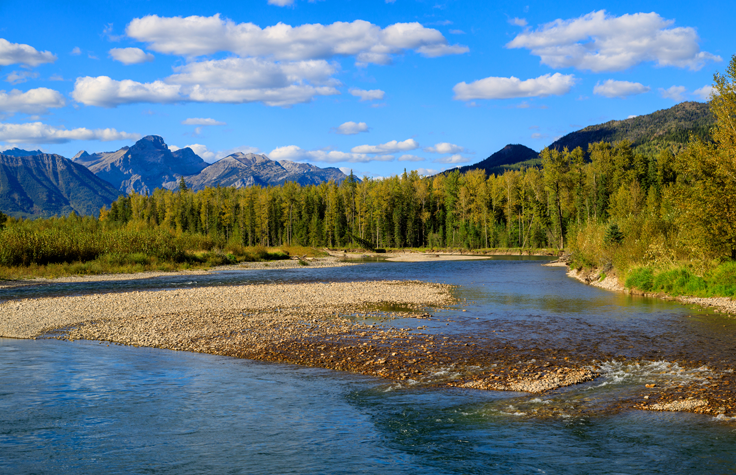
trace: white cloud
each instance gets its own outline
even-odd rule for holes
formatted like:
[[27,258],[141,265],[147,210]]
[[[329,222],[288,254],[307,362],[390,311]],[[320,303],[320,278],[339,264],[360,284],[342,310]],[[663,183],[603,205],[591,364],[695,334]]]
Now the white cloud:
[[287,107],[295,104],[311,102],[317,96],[335,95],[340,93],[333,87],[315,87],[307,85],[292,85],[282,88],[244,89],[206,88],[208,87],[194,86],[189,94],[189,100],[199,102],[229,103],[233,104],[255,102],[261,102],[267,105]]
[[455,154],[448,157],[444,157],[434,160],[435,163],[452,164],[456,164],[465,163],[471,160],[459,154]]
[[74,55],[80,55],[82,52],[80,48],[75,46],[69,54]]
[[335,87],[339,82],[331,77],[337,70],[337,66],[322,60],[275,63],[255,58],[230,58],[226,59],[196,62],[175,68],[175,74],[161,81],[150,83],[141,83],[129,80],[117,81],[104,76],[96,78],[79,78],[72,95],[78,101],[90,105],[110,107],[128,103],[149,102],[155,103],[192,102],[236,103],[261,102],[271,106],[289,106],[294,104],[310,102],[317,96],[341,94]]
[[0,110],[4,113],[10,113],[43,114],[47,112],[49,108],[59,108],[65,106],[65,101],[62,95],[57,91],[46,88],[37,88],[24,92],[14,89],[7,93],[4,90],[0,92]]
[[89,129],[85,128],[67,129],[54,127],[40,122],[32,122],[34,123],[14,124],[0,123],[0,140],[15,144],[19,143],[28,144],[55,144],[64,143],[75,140],[96,140],[105,141],[128,140],[136,140],[140,139],[141,135],[123,132],[119,132],[115,129],[110,128],[104,129]]
[[453,29],[449,30],[449,33],[457,35],[462,35],[467,34],[462,30],[456,29]]
[[409,151],[419,148],[419,144],[413,139],[408,139],[401,142],[395,140],[379,145],[364,145],[353,147],[350,152],[360,154],[386,154]]
[[194,16],[184,17],[162,17],[151,15],[131,21],[126,30],[129,37],[149,44],[149,49],[162,53],[193,57],[221,52],[231,52],[243,57],[271,57],[277,60],[289,60],[326,59],[339,56],[356,56],[357,63],[389,64],[393,56],[411,50],[427,57],[434,57],[468,52],[467,46],[449,45],[446,39],[438,30],[427,28],[418,23],[399,23],[383,28],[366,21],[338,22],[329,25],[307,24],[295,27],[282,23],[263,28],[251,23],[236,23],[228,19],[221,19],[218,14],[210,17]]
[[476,99],[503,99],[525,97],[545,97],[551,95],[562,95],[568,93],[576,81],[574,75],[563,75],[558,72],[552,75],[548,74],[532,79],[522,81],[515,77],[488,77],[468,84],[464,82],[458,84],[452,89],[455,93],[454,99],[466,101]]
[[716,93],[715,89],[711,86],[707,85],[701,88],[697,89],[693,92],[693,95],[699,98],[704,101],[709,101],[712,94]]
[[626,118],[629,119],[630,119],[638,117],[638,115],[630,115]]
[[[204,160],[211,163],[216,161],[216,154],[208,149],[206,145],[198,144],[189,144],[182,148],[189,148],[196,154]],[[172,146],[168,147],[173,151],[180,149],[179,147]]]
[[53,63],[58,57],[47,51],[40,52],[31,46],[24,44],[12,43],[0,37],[0,66],[6,66],[14,64],[24,64],[33,67],[46,63]]
[[396,158],[392,155],[371,155],[360,153],[350,153],[332,150],[306,150],[294,145],[280,147],[275,149],[268,154],[270,159],[277,160],[305,161],[335,163],[340,162],[363,163],[374,161],[392,161]]
[[226,125],[226,122],[221,122],[211,118],[188,118],[181,122],[184,125],[192,125],[207,126],[211,126]]
[[686,88],[683,86],[672,86],[667,89],[661,88],[659,89],[660,95],[664,98],[671,99],[677,102],[685,101]]
[[624,98],[628,96],[649,92],[651,88],[638,83],[626,81],[618,81],[610,79],[602,83],[597,83],[593,90],[593,94],[601,95],[610,98]]
[[439,170],[422,168],[417,168],[415,171],[421,176],[429,176],[437,174],[441,172]]
[[427,160],[425,158],[410,154],[403,154],[405,155],[401,155],[398,159],[398,161],[410,161],[414,162],[423,161]]
[[192,144],[180,147],[174,145],[170,145],[169,148],[173,151],[183,148],[190,148],[199,156],[207,162],[212,163],[217,161],[231,154],[239,152],[247,154],[248,153],[252,153],[257,154],[262,152],[256,147],[246,146],[242,146],[215,152],[210,150],[206,145],[200,144]]
[[527,20],[522,18],[512,18],[508,20],[509,24],[521,27],[526,27],[528,24]]
[[364,122],[360,122],[358,123],[351,121],[342,124],[334,130],[335,132],[342,135],[355,135],[362,132],[368,132],[368,125]]
[[445,142],[443,143],[439,143],[432,147],[425,147],[424,150],[426,152],[432,153],[449,154],[453,154],[465,152],[465,148],[461,146]]
[[211,88],[218,88],[238,90],[247,90],[267,88],[281,88],[296,84],[303,84],[307,82],[317,85],[339,85],[337,81],[330,77],[338,71],[338,66],[323,60],[284,62],[279,63],[256,58],[227,58],[229,59],[194,62],[181,67],[175,68],[175,74],[166,79],[167,83],[187,85],[205,85]]
[[540,57],[542,63],[555,68],[572,67],[596,72],[624,70],[643,62],[653,62],[658,66],[672,66],[697,70],[709,61],[721,61],[720,57],[700,50],[698,33],[692,27],[672,27],[674,20],[667,20],[655,13],[641,13],[612,16],[602,10],[569,20],[559,19],[544,25],[533,31],[524,31],[505,46],[509,48],[527,48],[532,54]]
[[281,6],[281,7],[285,6],[289,6],[293,5],[294,1],[295,0],[268,0],[268,4],[271,5]]
[[185,99],[180,93],[181,86],[167,84],[159,80],[152,83],[142,83],[130,80],[117,81],[106,76],[92,77],[78,77],[71,95],[78,102],[88,105],[103,107],[115,107],[122,104],[143,102],[158,103],[171,103],[181,101]]
[[381,90],[377,89],[373,90],[364,90],[355,88],[351,88],[348,92],[352,95],[360,98],[360,101],[366,101],[381,100],[385,97],[385,92]]
[[5,81],[10,83],[14,85],[19,84],[25,82],[30,79],[34,79],[39,77],[39,73],[28,71],[13,71],[6,76]]
[[154,57],[152,54],[144,52],[142,49],[130,47],[128,48],[114,48],[109,51],[110,56],[114,59],[126,65],[139,64],[153,61]]

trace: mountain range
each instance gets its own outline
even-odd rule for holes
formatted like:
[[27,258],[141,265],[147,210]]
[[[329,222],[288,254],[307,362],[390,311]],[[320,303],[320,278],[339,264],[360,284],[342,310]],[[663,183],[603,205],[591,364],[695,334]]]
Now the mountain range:
[[108,205],[121,194],[115,187],[98,177],[87,168],[59,155],[41,153],[33,155],[17,156],[4,153],[0,155],[0,208],[5,214],[16,217],[47,217],[57,215],[64,215],[74,212],[80,215],[97,215],[102,205]]
[[[14,148],[0,154],[0,210],[12,216],[25,217],[64,215],[73,211],[79,214],[96,214],[103,205],[108,205],[122,193],[151,193],[155,188],[177,189],[182,176],[190,188],[197,190],[210,186],[270,186],[292,181],[302,185],[317,184],[331,180],[340,183],[347,177],[339,168],[320,168],[310,164],[287,161],[275,161],[262,154],[234,153],[212,164],[206,162],[189,148],[171,150],[160,136],[149,135],[132,145],[113,152],[88,153],[82,150],[71,160],[58,155],[47,154],[39,150],[31,151]],[[685,102],[670,108],[649,114],[587,127],[561,137],[548,147],[558,150],[580,146],[585,150],[593,142],[629,140],[638,153],[651,153],[664,146],[682,146],[692,134],[709,141],[711,128],[715,122],[707,103]],[[463,173],[475,169],[482,169],[489,173],[500,174],[507,170],[541,165],[538,152],[524,145],[510,144],[478,163],[458,168]]]
[[190,188],[196,191],[209,186],[275,186],[290,181],[303,185],[317,184],[333,180],[339,184],[347,177],[338,167],[320,168],[310,164],[271,160],[266,155],[234,153],[212,164],[206,162],[188,147],[172,151],[160,136],[151,135],[143,138],[130,147],[125,147],[113,152],[88,153],[82,150],[70,160],[59,155],[48,155],[39,150],[31,151],[14,148],[0,154],[0,210],[11,216],[28,217],[63,215],[73,211],[79,214],[97,214],[103,205],[109,205],[121,194],[136,192],[142,194],[152,193],[156,188],[176,190],[182,177]]

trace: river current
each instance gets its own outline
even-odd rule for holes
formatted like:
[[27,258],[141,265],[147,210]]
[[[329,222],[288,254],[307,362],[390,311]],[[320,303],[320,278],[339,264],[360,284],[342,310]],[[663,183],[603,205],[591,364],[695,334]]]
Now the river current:
[[[492,260],[425,263],[370,262],[357,266],[337,268],[221,272],[205,276],[179,276],[147,280],[85,284],[57,284],[0,291],[0,300],[81,293],[253,283],[393,279],[423,280],[457,285],[458,306],[433,312],[432,320],[421,320],[427,331],[440,334],[492,334],[521,346],[573,348],[594,358],[606,354],[600,379],[536,396],[514,393],[427,387],[409,382],[400,384],[341,372],[199,354],[76,341],[0,339],[0,473],[597,473],[736,473],[736,422],[701,415],[616,409],[613,403],[647,383],[696,378],[716,368],[733,368],[736,358],[736,323],[734,319],[669,302],[623,295],[588,287],[566,277],[562,268],[542,267],[536,258],[497,258]],[[703,363],[685,369],[672,362],[683,353]],[[404,326],[417,322],[395,320],[378,324]],[[625,363],[625,358],[638,358],[636,365]]]

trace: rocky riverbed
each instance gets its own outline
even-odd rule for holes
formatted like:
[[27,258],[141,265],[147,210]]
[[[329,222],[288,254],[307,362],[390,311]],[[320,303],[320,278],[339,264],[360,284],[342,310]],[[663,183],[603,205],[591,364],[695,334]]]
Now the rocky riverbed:
[[[594,380],[602,374],[601,363],[617,356],[588,348],[559,348],[502,338],[503,328],[484,334],[444,334],[426,330],[436,309],[458,304],[450,285],[410,281],[357,282],[262,284],[113,293],[16,300],[0,303],[0,336],[18,338],[50,337],[197,352],[339,370],[428,385],[534,393],[541,393]],[[676,382],[647,387],[614,405],[619,408],[634,407],[652,410],[675,410],[728,415],[736,414],[734,392],[736,385],[733,373],[709,371],[686,385]],[[393,318],[405,318],[402,328],[381,324]],[[649,355],[628,361],[632,364],[651,360]],[[682,361],[683,368],[701,363]]]

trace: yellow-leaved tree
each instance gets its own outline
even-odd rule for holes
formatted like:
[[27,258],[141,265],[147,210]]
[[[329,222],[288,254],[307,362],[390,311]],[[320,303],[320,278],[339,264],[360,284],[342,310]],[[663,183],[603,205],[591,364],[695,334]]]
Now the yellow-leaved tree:
[[691,139],[687,150],[677,157],[679,177],[677,185],[679,206],[682,211],[681,224],[683,229],[688,230],[688,240],[713,256],[729,256],[736,261],[736,55],[732,58],[724,76],[716,72],[714,79],[714,89],[710,99],[711,109],[716,118],[716,124],[713,130],[714,143],[705,143],[698,139]]

